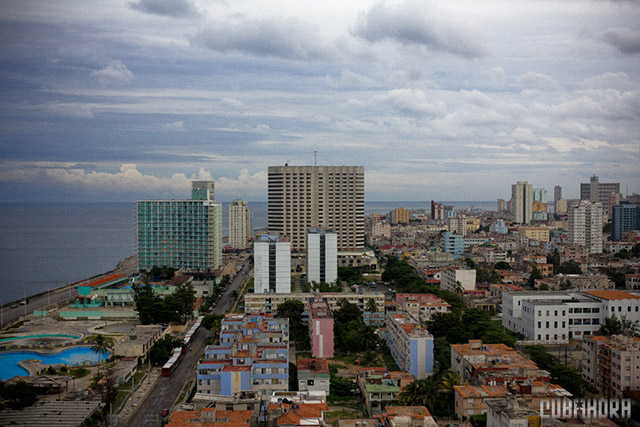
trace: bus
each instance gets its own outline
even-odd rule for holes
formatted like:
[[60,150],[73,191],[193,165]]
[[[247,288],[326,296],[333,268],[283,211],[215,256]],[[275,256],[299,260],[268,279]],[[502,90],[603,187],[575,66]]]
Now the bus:
[[182,350],[183,353],[186,352],[190,345],[194,335],[196,334],[200,327],[205,316],[201,316],[196,319],[196,321],[185,335],[183,339],[183,343]]
[[172,374],[181,358],[182,350],[182,346],[174,348],[171,356],[162,368],[161,375],[164,376],[169,376]]

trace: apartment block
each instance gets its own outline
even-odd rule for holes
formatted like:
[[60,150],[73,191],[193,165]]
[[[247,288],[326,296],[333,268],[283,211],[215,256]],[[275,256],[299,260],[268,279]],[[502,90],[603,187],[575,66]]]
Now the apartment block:
[[604,206],[606,206],[608,202],[609,193],[620,193],[620,183],[600,183],[597,176],[593,175],[590,179],[590,183],[580,183],[580,199],[583,200],[590,201],[593,203],[599,202]]
[[604,396],[622,398],[625,391],[632,390],[640,390],[640,338],[618,335],[609,337],[603,336],[595,336],[585,337],[582,343],[582,377],[596,387]]
[[512,193],[511,204],[513,220],[515,223],[524,224],[528,224],[532,221],[533,195],[532,185],[526,181],[522,182],[518,181],[516,184],[512,185]]
[[464,253],[465,247],[465,239],[463,235],[446,232],[442,234],[442,248],[444,252],[450,253],[454,255],[454,258],[459,258],[460,254]]
[[291,243],[291,249],[295,252],[302,252],[306,250],[307,231],[311,228],[330,229],[338,234],[338,250],[361,250],[364,246],[364,166],[286,166],[269,166],[268,171],[268,229],[270,234],[285,235]]
[[382,237],[391,238],[391,225],[386,222],[380,221],[378,222],[377,222],[372,225],[371,236],[374,237]]
[[318,358],[303,358],[296,361],[298,381],[298,391],[322,391],[328,396],[330,392],[330,373],[328,364],[326,359]]
[[220,344],[206,346],[204,357],[197,364],[197,393],[231,396],[242,391],[253,390],[264,396],[270,395],[275,391],[288,391],[289,355],[289,326],[288,319],[276,319],[269,315],[245,315],[229,314],[221,321]]
[[[385,297],[383,292],[335,293],[325,292],[318,295],[329,303],[330,311],[340,309],[339,302],[343,300],[358,306],[367,325],[374,325],[379,326],[384,324],[385,302]],[[245,313],[265,313],[270,314],[276,312],[279,305],[288,300],[294,300],[304,302],[306,315],[310,314],[310,303],[317,294],[311,293],[301,293],[277,294],[245,294],[244,299]],[[373,299],[376,305],[376,312],[371,313],[366,309],[369,299]]]
[[387,407],[397,405],[397,399],[399,394],[402,389],[401,378],[393,375],[385,368],[379,367],[358,368],[356,378],[358,386],[365,402],[365,407],[369,416],[371,416],[383,413]]
[[467,219],[465,215],[459,215],[461,216],[451,217],[447,219],[447,227],[449,232],[455,234],[463,236],[467,235]]
[[281,236],[263,235],[258,242],[254,242],[254,291],[256,294],[271,293],[287,293],[291,292],[291,249],[290,242],[286,241]]
[[313,228],[307,233],[307,282],[326,283],[332,283],[336,281],[338,276],[337,273],[338,264],[337,255],[337,234],[329,230],[320,230]]
[[448,290],[454,292],[458,292],[459,288],[463,291],[476,290],[476,270],[472,269],[465,269],[452,267],[441,270],[441,289]]
[[525,237],[530,240],[535,240],[545,242],[550,242],[550,229],[547,227],[534,227],[528,226],[530,227],[524,227],[520,228],[520,233]]
[[222,205],[214,201],[213,181],[193,181],[192,186],[192,198],[188,200],[149,200],[137,202],[137,253],[138,271],[149,271],[155,266],[165,266],[177,269],[184,269],[198,271],[214,270],[220,267],[222,256]]
[[309,327],[312,357],[317,358],[332,358],[334,355],[334,320],[328,302],[319,296],[315,296],[310,302],[309,319]]
[[440,298],[432,294],[401,294],[396,294],[396,303],[397,311],[401,311],[406,312],[421,323],[430,321],[435,314],[440,313],[446,313],[450,311],[451,305]]
[[388,214],[391,219],[391,224],[408,224],[410,221],[410,212],[408,209],[400,207],[402,208],[397,208],[393,210]]
[[235,249],[246,249],[253,234],[252,221],[253,223],[253,212],[247,208],[247,202],[237,199],[229,204],[229,245]]
[[612,225],[612,234],[611,236],[614,241],[619,241],[623,239],[623,233],[640,230],[640,205],[623,203],[618,205],[613,206]]
[[636,290],[640,289],[640,274],[626,274],[625,277],[625,288],[631,290]]
[[500,385],[514,382],[535,381],[550,383],[550,376],[549,372],[542,370],[531,360],[523,356],[514,349],[503,344],[486,344],[479,340],[471,340],[466,344],[451,344],[451,370],[457,374],[461,383],[468,383],[472,385]]
[[390,351],[396,362],[401,369],[417,378],[423,378],[430,375],[433,371],[433,336],[412,317],[405,313],[395,313],[388,312],[386,318],[386,341]]
[[603,234],[602,230],[603,224],[603,208],[601,203],[592,203],[588,201],[581,201],[578,206],[569,209],[568,222],[568,239],[570,244],[579,245],[586,248],[590,254],[595,254],[602,253],[603,249]]
[[640,296],[626,292],[614,290],[591,290],[582,292],[546,292],[536,291],[514,292],[502,292],[502,298],[503,316],[502,321],[503,326],[510,330],[524,334],[526,339],[539,344],[552,344],[567,343],[569,339],[577,339],[596,334],[606,317],[613,316],[620,318],[624,317],[632,322],[640,321]]

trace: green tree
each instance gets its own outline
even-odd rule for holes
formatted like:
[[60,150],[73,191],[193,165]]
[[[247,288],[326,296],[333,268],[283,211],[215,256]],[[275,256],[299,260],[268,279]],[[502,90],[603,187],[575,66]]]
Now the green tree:
[[170,335],[165,335],[164,337],[158,340],[150,350],[150,360],[152,364],[156,366],[165,364],[171,356],[173,349],[182,346],[182,340],[178,338],[174,337]]
[[474,269],[476,267],[476,263],[470,258],[466,257],[464,261],[467,266],[472,269]]
[[156,304],[161,301],[160,297],[155,294],[148,278],[145,278],[143,285],[134,284],[132,288],[134,295],[135,310],[137,311],[140,322],[144,325],[155,323],[154,309],[156,308]]
[[116,401],[118,394],[118,390],[116,378],[115,373],[113,369],[108,369],[105,373],[103,380],[98,382],[97,387],[102,399],[102,402],[109,406]]
[[455,401],[454,386],[460,385],[460,379],[456,373],[448,370],[444,372],[441,376],[441,387],[442,393],[446,400],[448,413],[455,410]]
[[369,298],[366,305],[365,310],[370,313],[375,313],[378,311],[376,302],[375,301],[373,298]]
[[533,289],[535,285],[535,281],[542,278],[542,275],[540,271],[535,264],[531,263],[531,269],[527,283],[528,287]]
[[193,316],[193,312],[196,300],[196,293],[193,287],[190,283],[186,283],[188,284],[183,284],[176,287],[175,292],[171,296],[176,302],[179,309],[182,320],[184,322],[189,318]]
[[302,314],[304,311],[304,304],[300,301],[288,300],[278,305],[276,317],[281,318],[288,318],[291,337],[292,341],[295,341],[297,350],[302,350],[310,348],[308,326],[302,321]]
[[426,406],[431,413],[442,410],[443,404],[443,397],[441,385],[439,377],[433,375],[423,379],[417,379],[405,386],[398,396],[398,401],[401,405],[410,406]]
[[98,368],[98,373],[97,375],[100,379],[100,365],[101,363],[100,358],[106,354],[108,356],[110,348],[109,342],[104,335],[99,335],[95,336],[94,342],[91,348],[92,352],[97,354],[99,359],[97,364]]
[[582,274],[582,271],[580,267],[576,262],[570,261],[569,262],[565,262],[559,265],[559,267],[555,271],[559,274]]
[[299,386],[298,382],[297,365],[293,363],[289,362],[289,376],[288,380],[289,384],[289,391],[298,391]]
[[512,269],[509,263],[508,263],[504,261],[499,261],[494,265],[494,269],[497,270],[510,270]]
[[9,407],[14,410],[21,410],[32,405],[38,401],[38,398],[36,393],[32,386],[23,381],[19,381],[14,384],[8,384],[4,382],[0,382],[0,398],[5,401]]

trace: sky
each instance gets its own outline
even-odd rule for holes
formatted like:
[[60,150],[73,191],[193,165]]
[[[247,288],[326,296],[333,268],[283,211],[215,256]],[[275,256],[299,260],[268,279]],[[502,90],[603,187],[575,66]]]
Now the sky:
[[511,184],[524,180],[553,194],[553,186],[562,185],[564,198],[579,198],[579,184],[596,174],[602,182],[620,182],[622,193],[640,193],[640,0],[526,0],[366,1],[144,0],[116,1],[0,0],[0,202],[88,202],[189,197],[191,179],[215,179],[217,200],[267,201],[267,166],[284,165],[364,165],[366,201],[479,200],[510,199]]

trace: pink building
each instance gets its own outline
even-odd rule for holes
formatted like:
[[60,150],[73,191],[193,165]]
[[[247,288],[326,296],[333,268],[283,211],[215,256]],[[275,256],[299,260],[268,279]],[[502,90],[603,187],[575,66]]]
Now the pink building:
[[334,325],[334,321],[327,301],[317,296],[310,303],[309,327],[311,338],[311,345],[312,357],[317,358],[332,358],[334,355],[334,335],[333,331]]

